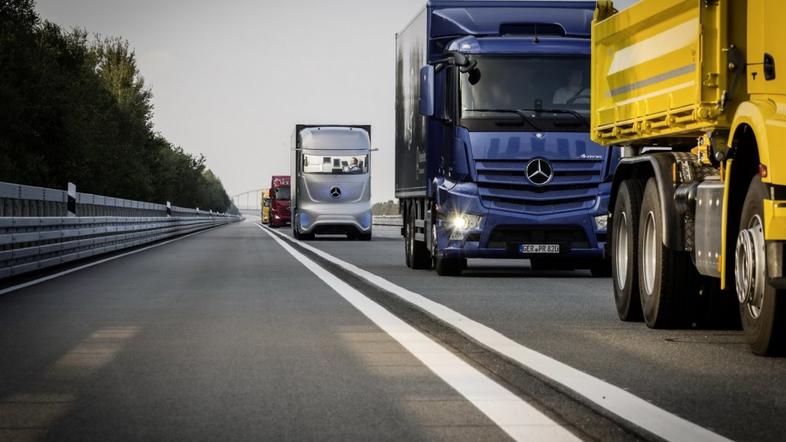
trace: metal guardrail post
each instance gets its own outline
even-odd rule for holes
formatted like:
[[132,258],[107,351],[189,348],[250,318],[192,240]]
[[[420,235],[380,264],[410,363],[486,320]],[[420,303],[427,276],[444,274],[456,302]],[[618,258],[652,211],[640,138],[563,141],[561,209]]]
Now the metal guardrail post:
[[67,186],[67,213],[69,217],[73,217],[77,216],[76,201],[76,193],[77,195],[76,184],[69,182]]

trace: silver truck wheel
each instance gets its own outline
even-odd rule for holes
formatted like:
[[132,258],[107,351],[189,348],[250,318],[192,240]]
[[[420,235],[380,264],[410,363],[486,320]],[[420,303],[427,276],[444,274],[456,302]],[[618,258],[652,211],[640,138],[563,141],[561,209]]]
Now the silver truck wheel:
[[658,255],[661,245],[659,241],[657,229],[660,227],[656,225],[654,212],[650,211],[644,214],[643,245],[640,255],[642,262],[642,279],[644,282],[644,292],[647,296],[651,296],[655,290],[655,283],[658,260]]
[[616,246],[614,250],[614,261],[616,270],[616,282],[619,287],[623,287],[629,276],[629,261],[628,250],[629,246],[632,241],[631,236],[632,234],[627,212],[622,211],[619,215],[619,220],[615,219],[615,227],[614,236],[616,239]]
[[748,310],[748,314],[754,319],[758,319],[761,314],[766,286],[766,269],[765,244],[762,219],[756,214],[750,221],[748,225],[739,232],[735,253],[735,273],[737,294],[740,304]]
[[735,284],[739,305],[740,318],[746,338],[753,352],[760,355],[779,355],[786,354],[786,292],[776,289],[768,284],[766,270],[766,242],[764,236],[763,200],[769,198],[767,188],[757,175],[750,183],[740,218],[740,229],[737,239],[734,258],[735,270]]
[[642,202],[639,229],[639,247],[638,260],[640,297],[644,319],[647,325],[652,328],[669,328],[687,325],[690,318],[689,304],[698,294],[699,275],[693,266],[687,253],[676,251],[664,245],[664,232],[663,209],[658,184],[655,178],[651,178],[646,185]]
[[620,319],[624,321],[640,321],[642,317],[641,305],[639,296],[637,264],[638,221],[642,197],[641,183],[637,180],[625,180],[620,185],[614,207],[611,230],[612,278],[616,308]]

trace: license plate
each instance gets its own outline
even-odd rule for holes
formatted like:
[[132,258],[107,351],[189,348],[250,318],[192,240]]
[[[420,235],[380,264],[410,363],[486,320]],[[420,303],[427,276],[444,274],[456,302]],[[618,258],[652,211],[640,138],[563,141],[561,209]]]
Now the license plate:
[[524,244],[519,247],[520,253],[529,254],[559,254],[561,250],[559,244]]

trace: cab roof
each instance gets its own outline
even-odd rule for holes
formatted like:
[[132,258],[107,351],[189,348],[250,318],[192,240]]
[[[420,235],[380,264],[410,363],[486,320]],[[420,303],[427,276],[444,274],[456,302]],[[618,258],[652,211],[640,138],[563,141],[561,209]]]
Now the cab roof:
[[299,134],[300,140],[300,148],[307,150],[366,150],[370,148],[370,139],[369,134],[366,130],[354,127],[309,127],[301,130]]
[[552,34],[561,28],[562,36],[590,38],[591,32],[591,25],[596,1],[493,0],[428,0],[427,6],[432,12],[430,27],[430,38],[437,39],[448,37],[473,36],[490,36],[512,34],[526,34],[530,35],[534,32]]

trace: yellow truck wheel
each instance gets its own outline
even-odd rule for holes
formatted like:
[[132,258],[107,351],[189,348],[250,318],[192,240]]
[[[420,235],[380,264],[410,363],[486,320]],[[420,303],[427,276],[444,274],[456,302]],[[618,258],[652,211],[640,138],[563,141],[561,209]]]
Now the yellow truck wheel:
[[640,321],[642,317],[641,305],[639,297],[637,262],[638,225],[642,195],[642,187],[639,180],[626,180],[621,183],[616,201],[612,218],[611,254],[612,258],[612,277],[614,288],[615,302],[619,318],[623,321]]
[[764,227],[763,201],[768,198],[767,188],[761,181],[760,177],[756,176],[751,181],[743,207],[740,222],[740,230],[735,247],[735,280],[741,321],[746,338],[753,352],[760,355],[778,355],[786,353],[786,291],[775,289],[767,283],[765,243],[763,231]]
[[646,184],[639,218],[638,257],[639,289],[643,315],[646,323],[650,328],[670,328],[688,325],[691,315],[689,309],[692,302],[697,293],[698,276],[687,253],[672,250],[663,244],[664,229],[663,214],[656,178],[651,178]]

